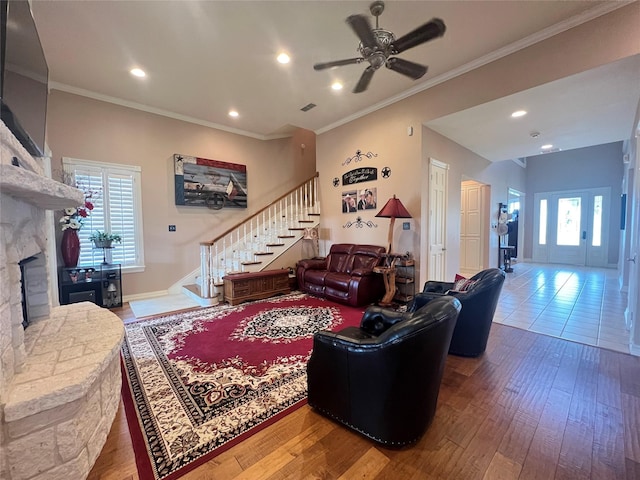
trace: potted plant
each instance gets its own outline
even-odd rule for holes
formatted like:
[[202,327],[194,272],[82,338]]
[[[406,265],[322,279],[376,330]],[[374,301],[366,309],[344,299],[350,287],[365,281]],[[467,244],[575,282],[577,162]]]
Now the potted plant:
[[88,238],[94,243],[96,248],[111,248],[113,242],[119,243],[123,240],[120,235],[106,232],[102,232],[98,230]]

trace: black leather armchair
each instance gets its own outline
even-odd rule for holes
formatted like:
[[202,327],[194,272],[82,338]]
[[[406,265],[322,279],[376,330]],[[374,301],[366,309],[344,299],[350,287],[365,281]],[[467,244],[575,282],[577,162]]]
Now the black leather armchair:
[[365,311],[360,327],[348,327],[336,333],[325,331],[315,333],[312,353],[307,366],[308,404],[328,417],[332,418],[382,444],[397,447],[417,442],[433,419],[450,340],[461,306],[459,300],[449,296],[442,296],[414,312],[403,313],[377,307],[370,307]]
[[449,349],[449,353],[462,356],[477,357],[485,351],[494,315],[505,278],[505,274],[501,269],[491,268],[480,272],[469,279],[475,282],[466,292],[455,292],[450,290],[455,287],[453,282],[426,281],[423,291],[415,296],[413,303],[409,305],[408,310],[412,311],[420,308],[432,299],[444,296],[455,296],[462,303],[462,310],[457,321]]

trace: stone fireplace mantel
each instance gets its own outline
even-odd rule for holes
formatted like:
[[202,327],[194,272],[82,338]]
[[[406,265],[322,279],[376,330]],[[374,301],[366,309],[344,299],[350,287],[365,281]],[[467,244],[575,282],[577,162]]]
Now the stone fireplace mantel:
[[0,192],[24,201],[45,210],[55,210],[73,207],[84,204],[84,193],[78,189],[44,176],[44,168],[37,160],[30,156],[1,120],[0,122]]
[[17,166],[4,164],[0,164],[0,189],[3,193],[23,200],[28,203],[46,210],[59,210],[84,204],[84,194],[78,189],[37,174]]

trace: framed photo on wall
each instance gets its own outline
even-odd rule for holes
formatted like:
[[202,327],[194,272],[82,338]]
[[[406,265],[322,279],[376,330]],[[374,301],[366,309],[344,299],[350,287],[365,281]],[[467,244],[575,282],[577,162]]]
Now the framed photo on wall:
[[357,190],[352,190],[342,192],[342,213],[354,213],[358,211],[357,206]]
[[377,188],[368,188],[362,189],[358,191],[358,195],[357,210],[373,210],[377,209]]

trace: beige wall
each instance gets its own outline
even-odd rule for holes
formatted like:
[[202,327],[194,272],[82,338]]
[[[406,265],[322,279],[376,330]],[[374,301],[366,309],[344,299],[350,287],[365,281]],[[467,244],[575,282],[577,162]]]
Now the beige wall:
[[[61,157],[67,157],[140,166],[142,170],[142,192],[145,263],[145,272],[125,274],[123,280],[123,295],[129,296],[164,290],[199,266],[199,242],[209,240],[231,227],[315,173],[315,133],[306,131],[296,132],[292,138],[263,141],[111,104],[59,91],[53,90],[49,96],[48,144],[53,154],[52,167],[55,171],[61,169]],[[225,209],[217,211],[194,207],[176,206],[174,198],[173,154],[177,153],[247,165],[248,210]],[[177,232],[168,232],[168,224],[176,224]],[[307,148],[299,148],[302,142]]]
[[[426,227],[420,223],[426,204],[420,201],[427,194],[425,174],[428,158],[432,157],[450,165],[448,197],[448,240],[447,277],[452,278],[458,269],[460,182],[464,179],[472,179],[491,185],[491,205],[497,210],[498,201],[506,201],[509,186],[524,192],[524,170],[511,161],[492,163],[421,126],[430,120],[599,66],[640,52],[640,39],[637,27],[640,23],[639,2],[630,5],[434,87],[340,127],[319,135],[317,141],[317,168],[320,174],[321,196],[323,202],[322,233],[328,243],[351,241],[382,245],[386,243],[388,219],[374,219],[373,214],[362,215],[364,221],[373,220],[378,228],[343,228],[345,221],[350,216],[341,213],[339,193],[343,186],[333,188],[331,180],[354,168],[353,163],[344,167],[341,163],[358,149],[379,154],[374,160],[360,162],[363,166],[392,167],[392,177],[361,185],[378,187],[379,206],[395,192],[413,216],[410,231],[402,231],[402,221],[397,221],[394,237],[394,249],[398,251],[411,250],[419,260],[425,250]],[[492,236],[491,264],[498,265],[497,236]],[[426,266],[421,261],[419,287],[425,279]],[[406,129],[414,126],[414,136],[408,136]]]

